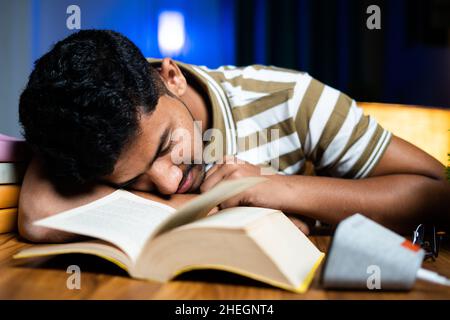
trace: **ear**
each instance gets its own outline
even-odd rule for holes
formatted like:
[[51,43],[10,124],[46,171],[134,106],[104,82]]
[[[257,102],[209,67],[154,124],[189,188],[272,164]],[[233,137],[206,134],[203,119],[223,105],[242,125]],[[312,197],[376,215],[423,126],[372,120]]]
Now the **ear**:
[[174,94],[179,97],[183,96],[187,89],[187,82],[182,72],[176,63],[170,58],[163,58],[161,66],[159,70],[160,75],[167,88]]

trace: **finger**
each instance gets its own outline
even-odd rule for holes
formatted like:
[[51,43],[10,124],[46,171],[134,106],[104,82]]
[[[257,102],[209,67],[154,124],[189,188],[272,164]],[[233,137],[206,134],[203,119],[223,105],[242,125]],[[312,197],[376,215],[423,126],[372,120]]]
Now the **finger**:
[[310,232],[309,227],[308,225],[299,219],[295,217],[290,216],[288,217],[305,235],[309,235]]
[[205,178],[203,182],[200,186],[200,190],[202,193],[207,191],[214,187],[217,184],[223,180],[226,174],[226,172],[227,168],[221,165],[219,165],[219,166],[215,171]]
[[216,161],[212,168],[208,170],[205,176],[205,180],[207,178],[223,166],[223,165],[228,164],[234,164],[236,163],[236,159],[234,156],[226,155],[228,156],[224,156],[221,160]]
[[208,216],[215,214],[220,210],[218,206],[216,206],[212,209],[211,209],[207,215]]
[[206,179],[219,169],[220,169],[220,167],[224,164],[220,163],[216,163],[218,164],[215,164],[206,172],[204,180]]
[[226,200],[219,205],[220,209],[223,209],[235,207],[240,205],[240,198],[239,196],[235,196],[231,198]]
[[218,183],[223,180],[224,176],[223,170],[219,166],[215,171],[206,177],[205,178],[200,186],[200,192],[202,192],[202,193],[207,191],[213,187]]

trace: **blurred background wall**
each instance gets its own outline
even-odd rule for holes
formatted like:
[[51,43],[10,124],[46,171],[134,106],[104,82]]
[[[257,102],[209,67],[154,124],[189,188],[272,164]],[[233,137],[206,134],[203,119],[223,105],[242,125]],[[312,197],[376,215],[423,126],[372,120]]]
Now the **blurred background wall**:
[[[357,100],[436,106],[450,108],[450,1],[446,0],[273,0],[96,0],[0,0],[0,132],[20,137],[20,130],[17,120],[18,97],[26,82],[34,61],[51,48],[52,44],[75,31],[67,28],[66,21],[70,14],[66,13],[67,7],[74,4],[81,9],[81,29],[106,28],[122,32],[138,45],[146,56],[160,57],[167,54],[185,62],[215,67],[225,64],[242,65],[255,63],[269,64],[306,71],[316,78],[348,94]],[[366,26],[367,6],[377,4],[381,10],[381,30],[369,30]],[[168,34],[168,30],[179,30],[176,36]],[[162,38],[158,42],[158,32]]]

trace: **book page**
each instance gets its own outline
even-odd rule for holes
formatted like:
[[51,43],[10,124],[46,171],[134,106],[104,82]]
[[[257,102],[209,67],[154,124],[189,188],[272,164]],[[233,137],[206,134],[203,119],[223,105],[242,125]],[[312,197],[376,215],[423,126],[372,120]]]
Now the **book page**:
[[178,210],[163,204],[143,198],[123,190],[118,190],[113,193],[93,202],[35,222],[35,225],[92,237],[104,240],[114,244],[121,249],[135,262],[144,247],[154,235],[164,232],[176,227],[204,217],[214,207],[229,198],[247,189],[256,184],[266,180],[266,178],[256,177],[250,177],[241,179],[222,182],[212,189],[190,201]]
[[199,228],[216,228],[239,229],[243,229],[257,221],[260,221],[264,217],[270,214],[277,213],[281,213],[279,210],[257,207],[234,207],[222,210],[214,214],[180,227],[180,229],[184,228],[188,229]]
[[204,217],[216,206],[228,199],[261,182],[267,181],[267,178],[259,177],[248,177],[239,179],[220,182],[217,186],[207,192],[200,195],[177,210],[175,214],[167,218],[155,231],[151,238],[153,238],[176,227],[186,224]]
[[123,190],[117,190],[109,195],[90,203],[35,222],[35,225],[92,237],[104,240],[114,244],[125,252],[131,259],[134,263],[147,239],[161,222],[163,221],[176,210],[172,207],[150,200],[143,198]]

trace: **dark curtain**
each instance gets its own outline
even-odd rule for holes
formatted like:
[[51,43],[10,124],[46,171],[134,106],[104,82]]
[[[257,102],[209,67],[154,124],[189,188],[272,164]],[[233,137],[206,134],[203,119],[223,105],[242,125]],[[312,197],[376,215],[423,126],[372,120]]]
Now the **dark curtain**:
[[[306,71],[315,78],[350,95],[357,100],[430,105],[450,107],[449,78],[441,69],[446,67],[450,58],[450,51],[448,43],[450,36],[448,6],[441,0],[413,0],[409,1],[379,0],[246,0],[242,1],[236,0],[236,61],[238,65],[246,65],[256,63],[272,65]],[[369,30],[366,26],[366,21],[369,15],[366,11],[369,5],[378,5],[381,10],[381,30]],[[438,70],[435,75],[428,75],[430,67]],[[418,82],[410,81],[413,76],[417,76]]]

